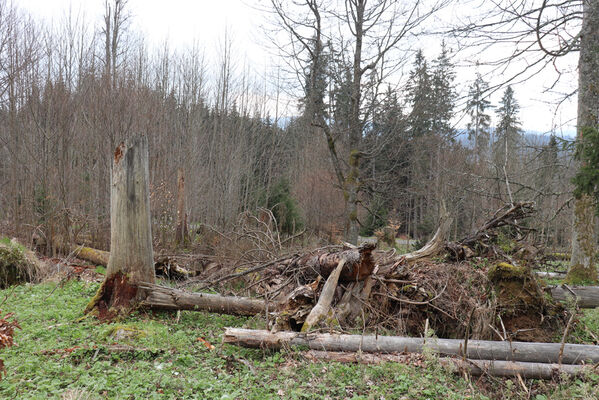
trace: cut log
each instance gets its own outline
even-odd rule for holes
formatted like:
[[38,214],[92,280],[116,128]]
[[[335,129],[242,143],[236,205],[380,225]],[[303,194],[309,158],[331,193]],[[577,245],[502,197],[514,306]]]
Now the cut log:
[[[278,349],[286,345],[307,347],[316,350],[354,352],[360,351],[370,353],[391,353],[408,352],[421,353],[424,347],[428,348],[442,355],[451,355],[462,356],[464,341],[455,339],[430,339],[403,337],[391,336],[323,334],[306,334],[295,332],[281,332],[273,333],[263,330],[254,330],[234,328],[226,328],[224,336],[224,343],[234,344],[246,347]],[[547,343],[469,340],[466,357],[470,359],[516,361],[542,363],[557,363],[561,347],[561,343]],[[562,364],[599,363],[599,346],[589,345],[565,344],[563,352]]]
[[599,286],[570,286],[563,285],[559,286],[552,286],[544,288],[546,292],[550,293],[553,298],[560,301],[566,301],[570,298],[575,298],[578,307],[585,308],[594,308],[599,307]]
[[[499,377],[512,377],[519,376],[526,379],[552,379],[562,374],[571,375],[578,375],[584,372],[585,368],[590,370],[590,366],[576,365],[565,365],[540,363],[488,360],[460,359],[443,357],[438,359],[438,363],[457,372],[465,371],[474,376],[486,374]],[[304,353],[306,358],[313,361],[320,361],[348,363],[377,364],[388,362],[410,363],[412,359],[410,355],[345,352],[334,352],[311,350]]]
[[248,315],[250,316],[265,312],[266,308],[266,304],[264,300],[250,298],[203,293],[192,292],[146,283],[142,283],[137,286],[146,292],[147,296],[140,305],[144,307],[167,310],[182,310],[205,311],[224,314],[241,315]]
[[323,287],[321,294],[317,303],[312,309],[302,327],[301,332],[309,332],[313,327],[317,325],[319,322],[329,311],[341,272],[345,264],[345,259],[341,259],[333,272],[329,276]]

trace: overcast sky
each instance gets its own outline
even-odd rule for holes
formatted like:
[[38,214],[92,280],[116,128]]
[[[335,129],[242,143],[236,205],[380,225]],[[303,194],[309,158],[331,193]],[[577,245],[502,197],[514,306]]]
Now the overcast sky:
[[[159,47],[168,41],[171,48],[183,48],[191,45],[195,41],[206,50],[208,56],[214,55],[226,29],[233,37],[235,54],[252,65],[256,74],[263,75],[266,70],[277,65],[278,61],[266,47],[267,42],[260,27],[266,23],[268,17],[258,10],[258,0],[129,0],[128,6],[133,17],[132,28],[146,38],[149,45]],[[553,76],[548,71],[523,83],[514,86],[517,98],[521,105],[521,118],[524,130],[544,132],[549,131],[557,125],[567,135],[573,134],[576,114],[575,98],[564,103],[556,113],[555,108],[551,103],[559,98],[555,95],[542,94],[543,88],[551,84]],[[45,18],[48,22],[60,20],[70,7],[74,13],[83,13],[86,19],[97,26],[101,23],[104,0],[17,0],[16,4],[38,18]],[[465,95],[467,83],[473,78],[473,70],[470,66],[458,68],[458,89]],[[482,52],[455,61],[459,65],[470,65],[474,56],[481,60],[494,55]],[[564,92],[571,91],[575,86],[575,74],[569,79],[563,80],[558,89]],[[438,46],[425,44],[425,54],[429,59],[437,56]],[[459,4],[447,11],[448,15],[461,13]],[[495,105],[499,102],[502,93],[497,92],[490,98]],[[485,76],[491,83],[498,82],[502,76]],[[460,128],[466,124],[466,118],[456,122]],[[576,59],[574,54],[568,61],[571,65],[575,65]]]

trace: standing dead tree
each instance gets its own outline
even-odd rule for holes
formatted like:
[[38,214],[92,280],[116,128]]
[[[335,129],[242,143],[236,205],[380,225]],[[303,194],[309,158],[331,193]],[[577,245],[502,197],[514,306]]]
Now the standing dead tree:
[[186,244],[189,240],[189,236],[187,216],[186,207],[185,184],[185,177],[183,169],[179,167],[178,171],[177,188],[178,188],[177,195],[177,222],[175,240],[178,245],[182,245]]
[[143,136],[121,143],[115,150],[112,167],[111,194],[111,249],[105,279],[95,296],[86,308],[86,314],[95,310],[101,318],[117,316],[128,312],[144,298],[145,292],[136,286],[139,282],[154,283],[155,277],[150,215],[148,150],[147,137]]

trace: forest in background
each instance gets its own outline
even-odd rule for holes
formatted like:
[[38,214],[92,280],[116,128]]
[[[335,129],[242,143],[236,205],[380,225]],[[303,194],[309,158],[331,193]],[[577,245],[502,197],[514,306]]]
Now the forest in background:
[[[91,27],[72,14],[50,28],[7,1],[0,2],[0,152],[0,217],[7,232],[42,236],[50,244],[56,236],[72,242],[85,235],[99,248],[109,247],[110,217],[110,169],[113,150],[122,140],[139,134],[149,137],[153,234],[158,246],[172,245],[176,220],[177,169],[185,170],[188,219],[194,228],[201,223],[225,232],[239,223],[240,215],[260,214],[262,209],[271,209],[281,235],[294,235],[304,230],[314,239],[326,242],[341,240],[348,229],[348,203],[359,205],[354,214],[361,236],[370,236],[387,228],[411,238],[425,240],[436,230],[442,202],[453,216],[452,238],[465,236],[507,202],[535,200],[538,212],[528,223],[537,229],[533,234],[538,241],[556,249],[570,246],[572,189],[570,181],[575,172],[571,146],[555,136],[541,137],[524,134],[519,123],[518,86],[505,87],[499,104],[490,104],[488,82],[479,74],[467,93],[457,93],[451,47],[445,43],[438,54],[429,56],[414,48],[404,62],[410,78],[402,85],[383,78],[376,68],[362,74],[358,115],[360,133],[356,157],[331,157],[331,143],[338,154],[354,154],[355,76],[346,48],[333,41],[319,40],[320,58],[303,60],[299,81],[304,93],[297,97],[298,115],[279,115],[269,100],[287,91],[283,79],[271,92],[249,67],[241,67],[232,53],[232,39],[225,35],[217,59],[208,59],[200,45],[182,52],[168,47],[152,51],[132,29],[126,0],[108,1],[102,25]],[[340,183],[357,177],[355,199],[351,199]],[[453,120],[467,107],[467,129],[458,129]],[[327,129],[314,123],[315,103]]]

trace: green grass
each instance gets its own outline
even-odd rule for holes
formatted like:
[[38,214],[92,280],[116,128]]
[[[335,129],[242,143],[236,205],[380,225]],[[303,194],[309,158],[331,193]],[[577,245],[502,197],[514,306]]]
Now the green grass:
[[[374,366],[308,362],[295,351],[275,352],[247,349],[221,344],[224,326],[242,326],[256,321],[243,318],[198,312],[181,312],[177,323],[177,313],[138,313],[119,323],[102,324],[93,319],[83,318],[82,310],[98,288],[98,284],[70,281],[60,288],[54,283],[18,286],[0,292],[0,300],[9,296],[2,306],[2,312],[15,312],[22,328],[16,332],[16,347],[0,350],[0,357],[5,360],[7,375],[0,383],[0,398],[13,399],[234,399],[268,399],[273,398],[296,399],[344,398],[363,399],[440,399],[527,398],[517,381],[488,379],[481,383],[474,379],[470,381],[443,369],[431,358],[425,368],[391,363]],[[531,381],[532,399],[598,398],[598,376],[592,376],[582,380],[565,381],[560,384]],[[112,334],[119,326],[142,332],[120,342],[143,349],[129,353],[113,353],[106,347],[114,343]],[[215,345],[215,350],[208,350],[199,337]],[[593,313],[594,322],[599,320],[599,314]],[[77,347],[71,352],[63,351]]]

